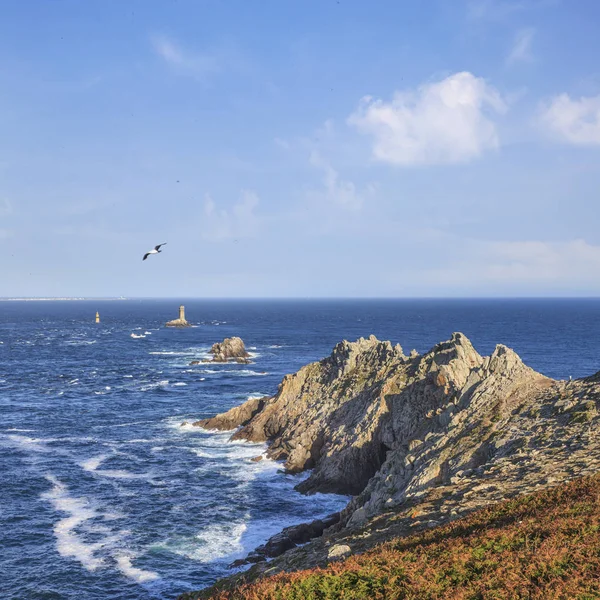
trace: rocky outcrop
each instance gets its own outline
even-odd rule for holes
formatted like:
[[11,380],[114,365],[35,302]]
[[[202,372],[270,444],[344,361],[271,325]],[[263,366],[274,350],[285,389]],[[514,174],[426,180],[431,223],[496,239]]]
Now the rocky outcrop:
[[261,398],[257,397],[251,397],[248,401],[239,406],[233,408],[226,412],[209,419],[204,419],[193,423],[193,425],[202,427],[206,429],[223,431],[230,430],[242,425],[246,424],[263,409],[268,397]]
[[252,401],[198,425],[236,429],[231,438],[269,442],[267,457],[283,461],[288,472],[312,471],[298,487],[303,492],[335,492],[353,495],[337,524],[325,529],[322,535],[304,545],[291,547],[283,555],[251,568],[248,577],[322,565],[349,553],[361,552],[386,539],[407,534],[451,520],[492,502],[547,487],[600,470],[600,375],[572,382],[554,381],[525,366],[515,352],[500,344],[488,358],[480,356],[466,337],[458,332],[426,353],[405,356],[401,348],[372,338],[338,344],[330,356],[285,377],[274,397],[263,399],[261,406]]
[[187,320],[178,318],[167,322],[165,325],[167,327],[171,327],[180,328],[189,327],[191,326],[189,322]]
[[185,308],[183,305],[179,307],[179,318],[169,321],[164,325],[167,327],[172,327],[179,328],[190,327],[191,325],[185,318]]
[[[223,342],[213,344],[210,351],[213,356],[212,360],[205,360],[201,362],[235,362],[245,364],[250,364],[249,356],[251,355],[246,351],[243,340],[238,337],[232,337],[230,338],[225,338]],[[190,364],[198,364],[198,361],[194,361]]]

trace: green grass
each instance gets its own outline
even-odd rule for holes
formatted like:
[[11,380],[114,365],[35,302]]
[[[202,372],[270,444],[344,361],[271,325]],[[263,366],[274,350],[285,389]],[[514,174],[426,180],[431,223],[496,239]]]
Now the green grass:
[[552,489],[496,504],[457,521],[410,537],[396,539],[376,547],[365,554],[352,556],[323,568],[276,575],[230,589],[219,589],[218,585],[196,597],[217,600],[491,600],[537,599],[542,600],[591,600],[600,598],[600,475],[579,479]]

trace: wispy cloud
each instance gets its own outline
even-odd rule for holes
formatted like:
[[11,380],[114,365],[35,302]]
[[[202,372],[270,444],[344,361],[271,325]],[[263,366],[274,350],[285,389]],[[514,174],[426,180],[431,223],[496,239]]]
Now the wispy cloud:
[[539,112],[539,123],[549,135],[559,140],[575,145],[600,145],[600,95],[593,97],[583,97],[579,99],[572,99],[568,94],[564,93],[555,97],[549,102],[541,105]]
[[600,274],[600,246],[591,244],[582,239],[555,242],[537,241],[495,241],[453,238],[444,242],[446,246],[451,242],[457,252],[454,258],[450,258],[446,266],[424,270],[423,275],[423,282],[444,288],[463,289],[481,289],[486,287],[495,293],[502,290],[520,289],[525,292],[566,290],[572,293],[576,290],[597,289],[597,281]]
[[211,53],[201,53],[185,50],[176,42],[163,35],[157,35],[152,38],[153,47],[158,56],[162,59],[175,71],[180,74],[192,77],[204,82],[222,70],[222,65],[216,56]]
[[374,138],[373,157],[380,161],[407,167],[420,165],[464,163],[477,158],[487,150],[497,148],[499,144],[496,126],[490,117],[490,113],[503,113],[508,107],[497,91],[484,80],[468,72],[461,72],[450,76],[440,82],[425,84],[416,91],[396,92],[392,100],[387,102],[367,96],[361,102],[357,110],[347,120],[361,132]]
[[221,241],[241,238],[254,237],[258,234],[260,221],[255,211],[259,204],[259,196],[251,190],[242,190],[238,201],[229,209],[219,208],[211,195],[206,193],[204,203],[204,213],[201,225],[201,235],[203,239],[213,241]]
[[358,190],[356,186],[352,181],[342,179],[337,171],[331,165],[317,150],[313,150],[310,155],[309,160],[311,165],[322,172],[324,190],[313,190],[310,195],[324,197],[329,203],[351,211],[357,211],[362,207],[365,197],[370,195],[374,192],[375,188],[374,184],[369,185],[365,190]]
[[535,36],[535,29],[531,28],[525,28],[518,31],[506,60],[507,64],[511,65],[522,62],[533,62],[534,58],[532,49],[534,36]]
[[287,151],[291,149],[291,143],[288,141],[284,139],[277,137],[274,140],[275,145],[282,149]]
[[4,198],[0,199],[0,217],[5,217],[13,213],[13,208],[11,203],[8,199]]

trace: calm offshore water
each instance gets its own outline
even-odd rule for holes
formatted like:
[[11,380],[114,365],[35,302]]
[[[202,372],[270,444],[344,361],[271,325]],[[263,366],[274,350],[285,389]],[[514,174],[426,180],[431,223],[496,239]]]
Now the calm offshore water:
[[[555,378],[581,377],[600,370],[600,299],[581,300],[185,301],[187,319],[198,327],[181,330],[164,329],[164,322],[177,316],[178,302],[159,300],[104,301],[0,302],[0,597],[36,599],[164,599],[210,583],[227,572],[227,565],[287,525],[322,516],[342,507],[347,499],[322,494],[306,498],[292,490],[300,478],[282,474],[277,463],[249,461],[265,449],[262,445],[227,442],[228,434],[214,434],[179,426],[182,421],[211,416],[256,395],[273,394],[284,375],[328,354],[337,341],[371,335],[423,352],[455,331],[466,333],[481,354],[489,354],[497,342],[510,346],[533,368]],[[189,365],[189,361],[203,358],[212,343],[239,334],[254,355],[254,365]],[[102,324],[94,324],[95,311],[100,310]]]

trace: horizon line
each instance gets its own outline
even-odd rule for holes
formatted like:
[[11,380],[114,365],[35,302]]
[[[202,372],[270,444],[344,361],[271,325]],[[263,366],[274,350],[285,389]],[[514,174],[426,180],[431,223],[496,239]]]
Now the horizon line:
[[369,300],[387,300],[391,301],[406,300],[551,300],[555,299],[582,300],[600,300],[600,295],[550,295],[538,296],[534,295],[496,296],[472,295],[474,296],[249,296],[245,297],[229,296],[125,296],[0,296],[0,301],[118,301],[141,300],[213,301],[217,300],[222,301],[308,301],[329,300],[336,301]]

